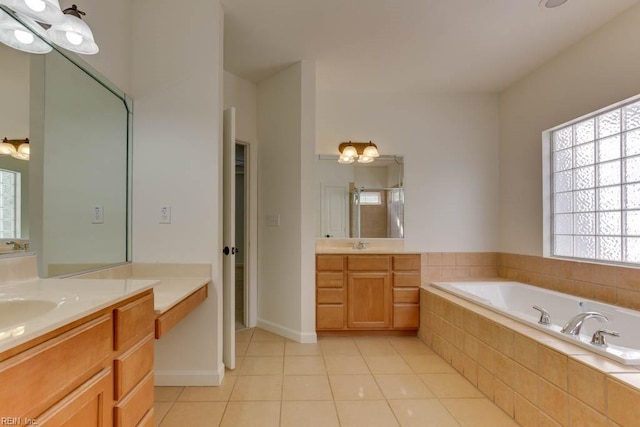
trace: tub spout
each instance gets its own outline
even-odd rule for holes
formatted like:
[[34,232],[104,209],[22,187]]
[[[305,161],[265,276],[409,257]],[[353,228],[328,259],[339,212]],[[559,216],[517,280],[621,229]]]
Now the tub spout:
[[582,326],[584,322],[588,319],[593,318],[597,318],[608,322],[608,318],[602,314],[597,312],[583,312],[585,313],[580,313],[568,321],[564,326],[561,331],[561,333],[573,336],[579,335]]

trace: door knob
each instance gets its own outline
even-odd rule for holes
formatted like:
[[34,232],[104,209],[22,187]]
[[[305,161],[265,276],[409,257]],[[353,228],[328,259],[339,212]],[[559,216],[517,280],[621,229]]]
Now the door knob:
[[223,250],[224,255],[229,255],[230,251],[229,247],[227,246],[225,246]]

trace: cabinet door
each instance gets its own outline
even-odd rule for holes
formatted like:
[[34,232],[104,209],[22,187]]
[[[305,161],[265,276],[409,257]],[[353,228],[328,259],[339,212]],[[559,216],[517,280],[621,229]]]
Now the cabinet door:
[[112,403],[113,379],[111,369],[105,368],[39,417],[33,421],[33,425],[44,426],[85,427],[112,427],[112,412],[111,407]]
[[348,327],[353,328],[387,328],[391,327],[392,297],[390,279],[389,273],[366,273],[348,273]]

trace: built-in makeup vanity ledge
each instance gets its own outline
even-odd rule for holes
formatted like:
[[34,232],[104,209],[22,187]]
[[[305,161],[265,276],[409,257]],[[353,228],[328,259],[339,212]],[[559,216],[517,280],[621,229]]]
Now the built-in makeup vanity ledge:
[[159,339],[163,336],[190,313],[198,307],[208,296],[208,286],[210,282],[210,264],[191,264],[129,263],[80,275],[73,278],[98,278],[105,279],[114,278],[151,279],[156,281],[154,288],[154,309],[156,317],[155,324],[155,338]]

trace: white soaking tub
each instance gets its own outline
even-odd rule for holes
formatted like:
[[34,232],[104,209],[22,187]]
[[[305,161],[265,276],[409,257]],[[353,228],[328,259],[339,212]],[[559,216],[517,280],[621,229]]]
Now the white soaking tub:
[[[536,287],[517,282],[435,282],[431,285],[518,321],[523,322],[538,329],[626,365],[640,365],[640,312]],[[592,318],[585,321],[579,335],[571,336],[560,332],[563,326],[572,318],[581,312],[599,312],[607,317],[608,321]],[[599,329],[606,329],[619,332],[620,337],[606,336],[607,344],[603,346],[591,344],[592,335]],[[549,312],[551,325],[539,325],[540,312],[532,308],[535,304]]]

